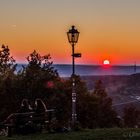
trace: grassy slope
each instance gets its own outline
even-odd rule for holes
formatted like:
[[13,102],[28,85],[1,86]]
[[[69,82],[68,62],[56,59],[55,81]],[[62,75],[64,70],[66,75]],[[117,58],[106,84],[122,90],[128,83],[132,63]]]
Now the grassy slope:
[[36,134],[25,136],[14,136],[10,138],[6,137],[0,137],[0,140],[140,140],[140,129],[95,129],[91,130],[86,130],[75,132],[62,133],[50,134]]

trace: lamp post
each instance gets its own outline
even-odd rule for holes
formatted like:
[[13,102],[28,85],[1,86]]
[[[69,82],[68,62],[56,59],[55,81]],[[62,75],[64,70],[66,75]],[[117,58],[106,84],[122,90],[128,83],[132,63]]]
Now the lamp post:
[[71,26],[73,27],[67,32],[68,40],[72,47],[72,124],[73,128],[77,119],[76,108],[76,98],[75,83],[75,57],[81,57],[81,54],[79,53],[75,53],[74,51],[74,47],[75,45],[78,41],[79,33],[77,29],[75,29],[75,26]]

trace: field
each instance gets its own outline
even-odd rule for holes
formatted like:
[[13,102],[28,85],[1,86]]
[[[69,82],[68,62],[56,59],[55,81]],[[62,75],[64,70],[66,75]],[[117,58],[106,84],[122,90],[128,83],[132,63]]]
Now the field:
[[39,134],[35,134],[24,136],[13,136],[9,138],[4,136],[2,137],[1,135],[0,140],[139,140],[140,138],[140,129],[124,129],[115,128],[111,129],[96,129],[88,130],[90,129],[78,131],[76,132],[58,133],[51,134],[45,133]]

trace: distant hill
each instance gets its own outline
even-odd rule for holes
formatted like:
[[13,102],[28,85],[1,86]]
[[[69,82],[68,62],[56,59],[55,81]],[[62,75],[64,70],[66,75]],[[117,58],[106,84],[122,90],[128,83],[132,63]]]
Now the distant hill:
[[[135,70],[135,67],[131,65],[129,66],[113,66],[105,67],[101,65],[75,65],[75,72],[77,75],[84,76],[89,76],[106,75],[130,75],[136,72],[140,72],[140,66],[137,66]],[[62,77],[70,77],[72,73],[72,65],[70,64],[53,64],[53,67],[58,70],[59,75]],[[22,70],[22,66],[26,67],[28,65],[26,64],[18,64],[17,66],[17,70],[18,72],[21,68]]]
[[100,76],[82,76],[82,80],[85,81],[89,90],[89,91],[93,91],[94,89],[95,82],[98,80],[102,80],[103,84],[104,85],[106,90],[108,94],[113,100],[113,106],[120,114],[122,113],[122,109],[126,106],[132,104],[139,108],[140,108],[140,73],[136,73],[138,74],[126,75],[118,75]]

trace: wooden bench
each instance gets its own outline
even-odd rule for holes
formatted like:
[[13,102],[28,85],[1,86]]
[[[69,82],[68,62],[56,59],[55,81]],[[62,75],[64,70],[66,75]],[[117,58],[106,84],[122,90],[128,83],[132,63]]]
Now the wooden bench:
[[14,113],[9,116],[10,119],[11,117],[11,121],[10,121],[6,123],[5,122],[5,127],[7,127],[8,132],[7,132],[9,137],[14,133],[19,134],[32,133],[38,131],[42,132],[42,128],[44,128],[48,130],[46,131],[50,131],[50,127],[53,116],[53,114],[54,110],[52,109],[48,110],[44,111],[46,112],[40,113],[33,112],[23,113]]

